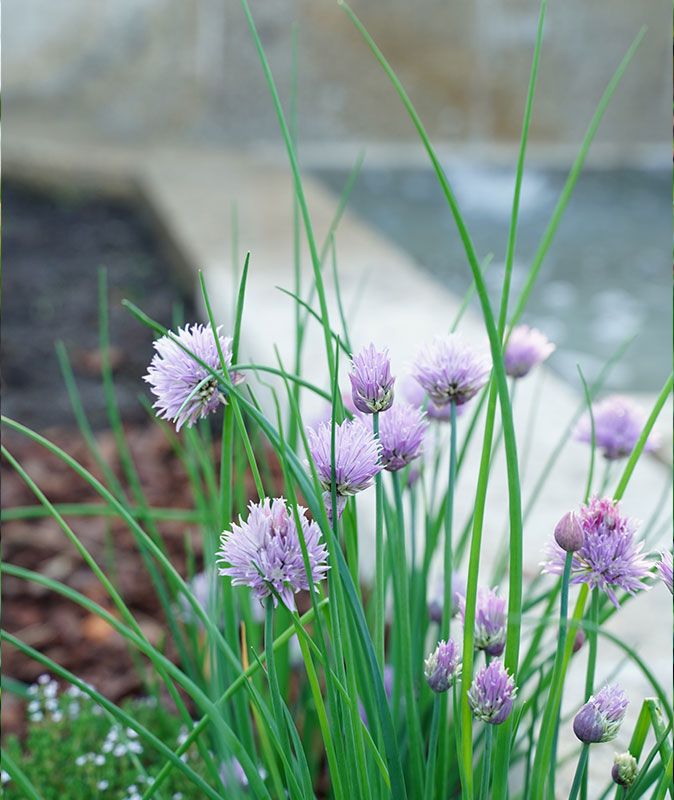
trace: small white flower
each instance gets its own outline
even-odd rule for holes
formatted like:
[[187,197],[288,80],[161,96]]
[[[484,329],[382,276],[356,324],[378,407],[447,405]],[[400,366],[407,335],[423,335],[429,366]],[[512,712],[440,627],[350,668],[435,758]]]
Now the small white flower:
[[143,749],[140,743],[135,741],[133,741],[127,744],[127,748],[129,752],[138,754],[143,752]]
[[87,761],[87,757],[84,755],[79,755],[75,760],[75,762],[77,766],[81,766],[85,765]]
[[126,735],[130,738],[136,738],[138,737],[138,733],[133,729],[127,727],[125,733],[126,731]]
[[28,704],[27,709],[28,713],[31,714],[38,713],[41,709],[41,705],[39,701],[33,700]]
[[44,690],[45,697],[50,699],[56,697],[58,690],[58,685],[55,681],[51,681],[45,685]]
[[102,780],[97,783],[97,788],[102,791],[107,789],[109,786],[109,781],[105,780]]
[[127,751],[127,747],[121,743],[114,746],[113,753],[114,757],[120,757],[126,755]]
[[97,766],[101,766],[105,764],[106,760],[104,755],[100,754],[99,754],[94,757],[94,762]]
[[58,723],[62,721],[63,719],[63,714],[61,711],[57,710],[52,715],[52,721]]
[[50,698],[46,700],[45,704],[45,708],[49,711],[55,711],[59,708],[57,699],[52,698]]
[[37,683],[41,685],[45,685],[49,683],[50,682],[50,678],[48,674],[42,674],[37,678]]
[[30,715],[30,721],[36,722],[40,722],[44,719],[43,715],[40,711],[36,713]]
[[0,770],[0,779],[3,785],[7,784],[11,779],[11,777],[8,772],[7,772],[3,769],[4,770]]

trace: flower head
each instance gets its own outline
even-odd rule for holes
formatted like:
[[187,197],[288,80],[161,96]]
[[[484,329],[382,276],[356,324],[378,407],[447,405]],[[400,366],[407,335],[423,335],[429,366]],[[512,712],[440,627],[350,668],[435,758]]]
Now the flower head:
[[526,325],[520,325],[513,329],[508,339],[504,354],[504,360],[506,373],[513,378],[521,378],[527,375],[533,367],[547,359],[556,348],[541,331]]
[[611,773],[612,779],[617,785],[628,787],[634,783],[638,774],[638,763],[634,756],[628,751],[620,754],[615,753],[614,762]]
[[[451,615],[454,616],[461,613],[462,603],[465,599],[466,587],[466,579],[461,573],[452,573],[452,592]],[[429,601],[428,608],[429,618],[435,623],[440,624],[442,620],[443,607],[444,601],[444,580],[441,580],[438,584],[433,595]]]
[[[334,468],[337,494],[343,496],[353,495],[369,487],[372,483],[374,476],[381,471],[380,456],[380,446],[370,430],[359,420],[347,421],[335,425]],[[326,491],[330,491],[332,482],[332,432],[330,423],[321,423],[316,430],[308,429],[310,451],[315,464],[322,488]]]
[[[586,505],[582,506],[578,515],[584,534],[582,547],[573,554],[571,566],[571,583],[586,583],[592,588],[597,587],[607,595],[617,608],[618,602],[615,591],[619,589],[631,594],[648,587],[642,582],[650,571],[650,563],[640,555],[644,543],[635,544],[634,537],[636,525],[634,521],[621,515],[618,503],[608,498],[599,499],[595,497]],[[544,572],[562,575],[566,553],[556,542],[551,542],[548,549],[549,560],[542,566]]]
[[385,411],[390,408],[393,402],[393,387],[395,379],[391,376],[389,359],[387,350],[378,351],[372,343],[352,358],[352,369],[349,376],[351,381],[353,402],[359,411],[369,414]]
[[[495,590],[482,588],[478,592],[476,608],[474,641],[476,649],[483,650],[490,656],[500,656],[504,650],[506,637],[506,600],[497,594]],[[459,598],[461,618],[465,625],[465,595]]]
[[[613,395],[593,405],[592,410],[594,420],[595,442],[598,449],[602,451],[606,459],[613,460],[628,456],[632,451],[645,425],[646,417],[642,409],[630,399],[619,395]],[[574,433],[575,439],[582,442],[591,443],[592,431],[590,416],[586,414],[579,422]],[[649,452],[657,447],[657,441],[653,436],[649,436],[644,449]]]
[[[164,336],[154,342],[155,353],[144,379],[157,399],[154,405],[160,417],[175,422],[177,431],[185,424],[190,427],[199,419],[204,417],[216,410],[220,404],[226,402],[225,397],[211,373],[180,346],[192,353],[213,370],[219,373],[221,365],[218,349],[211,325],[192,324],[178,330],[178,335]],[[232,357],[232,339],[221,335],[218,326],[217,335],[223,353],[226,366],[230,368]],[[243,378],[239,373],[229,375],[233,384],[239,383]]]
[[[257,504],[250,503],[248,520],[239,519],[239,524],[232,523],[231,530],[223,532],[220,539],[221,547],[216,553],[218,564],[224,563],[229,566],[218,567],[219,574],[232,577],[232,585],[248,585],[261,602],[271,595],[277,605],[276,593],[290,610],[295,610],[294,594],[302,590],[308,590],[310,586],[305,569],[300,538],[296,525],[293,511],[283,498],[265,499]],[[306,510],[298,505],[297,512],[306,546],[311,573],[314,584],[322,580],[329,567],[326,562],[327,552],[317,523],[306,518]]]
[[674,593],[673,580],[673,566],[672,551],[663,551],[660,560],[656,566],[661,579],[671,593]]
[[624,692],[617,684],[604,686],[584,704],[577,713],[573,721],[573,730],[578,739],[585,743],[592,743],[607,742],[616,738],[624,717],[629,702]]
[[421,454],[423,438],[428,425],[425,414],[418,408],[406,403],[396,403],[387,413],[382,416],[380,421],[379,438],[381,445],[381,459],[384,469],[393,472],[402,469]]
[[457,333],[442,337],[437,337],[418,353],[415,366],[412,374],[436,405],[443,406],[452,402],[459,406],[471,399],[487,381],[491,368],[491,361],[486,353],[479,351],[468,345]]
[[478,719],[489,724],[500,724],[504,722],[512,711],[514,701],[517,691],[513,678],[500,660],[496,659],[477,672],[468,693],[468,699],[473,715]]
[[[432,401],[417,380],[411,376],[408,375],[403,378],[401,387],[403,396],[408,403],[421,409],[425,412],[428,418],[439,422],[449,422],[451,419],[451,408],[450,404],[439,406]],[[456,416],[461,416],[465,411],[468,405],[464,404],[456,408]]]
[[435,649],[427,658],[424,663],[424,674],[429,686],[434,692],[441,693],[447,691],[454,683],[461,671],[461,659],[460,648],[452,638],[447,641],[440,641]]

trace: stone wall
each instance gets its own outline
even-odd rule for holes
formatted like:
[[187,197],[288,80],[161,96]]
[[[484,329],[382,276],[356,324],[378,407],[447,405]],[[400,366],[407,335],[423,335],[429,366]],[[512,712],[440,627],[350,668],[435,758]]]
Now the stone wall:
[[[11,116],[14,109],[35,120],[66,121],[113,138],[177,138],[233,143],[278,139],[276,122],[238,0],[28,0],[7,0],[4,10],[4,99]],[[404,81],[434,136],[441,139],[475,143],[508,143],[517,140],[538,13],[535,0],[356,0],[354,6]],[[566,0],[550,2],[533,132],[537,143],[576,144],[606,83],[639,28],[645,23],[650,28],[602,128],[601,140],[628,152],[636,145],[669,144],[672,9],[666,0]],[[414,134],[382,73],[344,13],[333,0],[249,0],[284,99],[290,99],[291,29],[297,25],[299,46],[299,122],[302,141],[411,140]]]

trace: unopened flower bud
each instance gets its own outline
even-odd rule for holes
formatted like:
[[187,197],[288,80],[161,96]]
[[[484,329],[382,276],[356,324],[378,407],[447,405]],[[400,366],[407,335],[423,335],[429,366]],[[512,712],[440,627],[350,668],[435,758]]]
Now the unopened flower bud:
[[628,787],[634,783],[638,774],[638,768],[637,761],[631,753],[628,751],[621,754],[616,754],[614,758],[614,763],[611,773],[613,781],[618,785]]
[[441,640],[435,649],[427,658],[424,665],[424,673],[429,686],[433,691],[439,693],[446,692],[453,684],[461,671],[461,664],[459,648],[454,640],[450,639],[446,642]]
[[554,537],[558,545],[567,552],[574,552],[578,550],[583,546],[584,538],[584,532],[580,521],[574,512],[567,512],[559,521],[556,526],[554,532]]
[[572,649],[574,654],[581,649],[585,642],[586,638],[584,631],[582,629],[578,629],[575,635]]
[[390,363],[387,350],[378,351],[372,343],[353,357],[350,379],[352,386],[353,403],[360,412],[367,414],[379,413],[385,411],[393,405],[393,393],[394,379],[391,375],[390,368]]
[[611,741],[616,738],[624,717],[628,704],[627,696],[617,684],[603,687],[596,695],[591,696],[587,702],[578,711],[573,722],[573,729],[575,734],[580,741],[586,744]]

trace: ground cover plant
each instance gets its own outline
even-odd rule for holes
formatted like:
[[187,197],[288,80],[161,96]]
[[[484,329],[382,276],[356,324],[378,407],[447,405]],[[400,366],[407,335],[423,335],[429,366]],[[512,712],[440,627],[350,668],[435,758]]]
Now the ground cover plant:
[[[296,307],[294,363],[248,364],[240,362],[240,338],[249,319],[245,284],[254,253],[233,260],[240,265],[230,332],[215,320],[205,280],[200,285],[208,320],[178,322],[170,332],[129,301],[128,312],[156,333],[155,351],[148,365],[146,405],[185,467],[194,504],[184,512],[200,522],[205,562],[199,568],[187,554],[187,575],[176,570],[160,533],[161,510],[148,505],[118,411],[109,359],[106,278],[101,272],[99,306],[103,380],[109,417],[124,476],[113,474],[90,430],[63,347],[58,353],[81,431],[98,466],[96,475],[46,437],[5,416],[4,429],[26,437],[60,460],[101,499],[73,511],[54,505],[5,444],[2,455],[31,490],[40,508],[13,509],[13,518],[41,514],[54,520],[104,589],[105,605],[49,575],[3,562],[2,575],[41,586],[93,613],[125,640],[143,679],[147,699],[121,705],[9,631],[2,631],[3,644],[34,658],[46,674],[28,688],[8,681],[5,689],[25,694],[29,721],[26,741],[8,740],[3,749],[3,797],[228,798],[540,798],[555,797],[563,755],[558,744],[572,730],[576,766],[570,798],[589,797],[588,770],[593,744],[615,740],[630,702],[641,708],[628,748],[605,766],[603,797],[673,797],[671,687],[661,685],[640,655],[604,627],[640,591],[662,592],[662,625],[671,623],[672,551],[659,548],[659,507],[641,528],[620,501],[642,455],[656,444],[654,426],[673,385],[670,375],[649,414],[624,399],[603,396],[605,378],[625,347],[595,376],[578,375],[583,397],[523,504],[512,408],[514,387],[551,355],[555,344],[521,322],[527,303],[605,110],[644,33],[638,35],[606,88],[518,298],[510,298],[520,196],[546,9],[542,2],[525,108],[501,295],[495,305],[482,278],[487,261],[478,257],[446,175],[411,101],[382,53],[349,7],[343,8],[390,80],[424,145],[462,239],[473,284],[455,321],[438,323],[438,337],[420,344],[404,391],[403,375],[393,375],[385,342],[352,349],[347,318],[329,314],[324,275],[340,213],[325,243],[317,242],[302,185],[291,120],[286,118],[247,1],[242,1],[281,127],[294,179],[296,232],[307,237],[313,280],[304,286],[296,251],[295,285],[287,291]],[[114,571],[102,569],[87,547],[80,522],[102,513],[115,515],[129,527],[165,614],[163,640],[151,643],[117,588]],[[574,508],[561,509],[539,576],[523,585],[523,527],[564,446],[574,437],[587,443],[587,475]],[[497,582],[480,575],[484,519],[494,455],[503,446],[508,480],[507,526]],[[628,697],[618,683],[595,680],[605,638],[615,641],[653,689],[650,697]],[[468,521],[454,519],[454,492],[469,446],[481,452],[473,510]],[[571,719],[560,713],[570,661],[581,647],[588,653],[585,687]],[[303,344],[312,325],[322,334],[329,382],[316,386],[302,369]],[[461,317],[474,292],[479,300],[488,346],[461,335]],[[360,556],[368,529],[374,531],[374,579],[363,580]],[[317,424],[302,416],[303,399],[311,393],[324,401],[327,419]],[[356,495],[375,494],[373,520],[356,513]],[[442,565],[443,586],[439,592],[430,579],[433,562]],[[275,414],[264,414],[261,393],[270,395]]]

